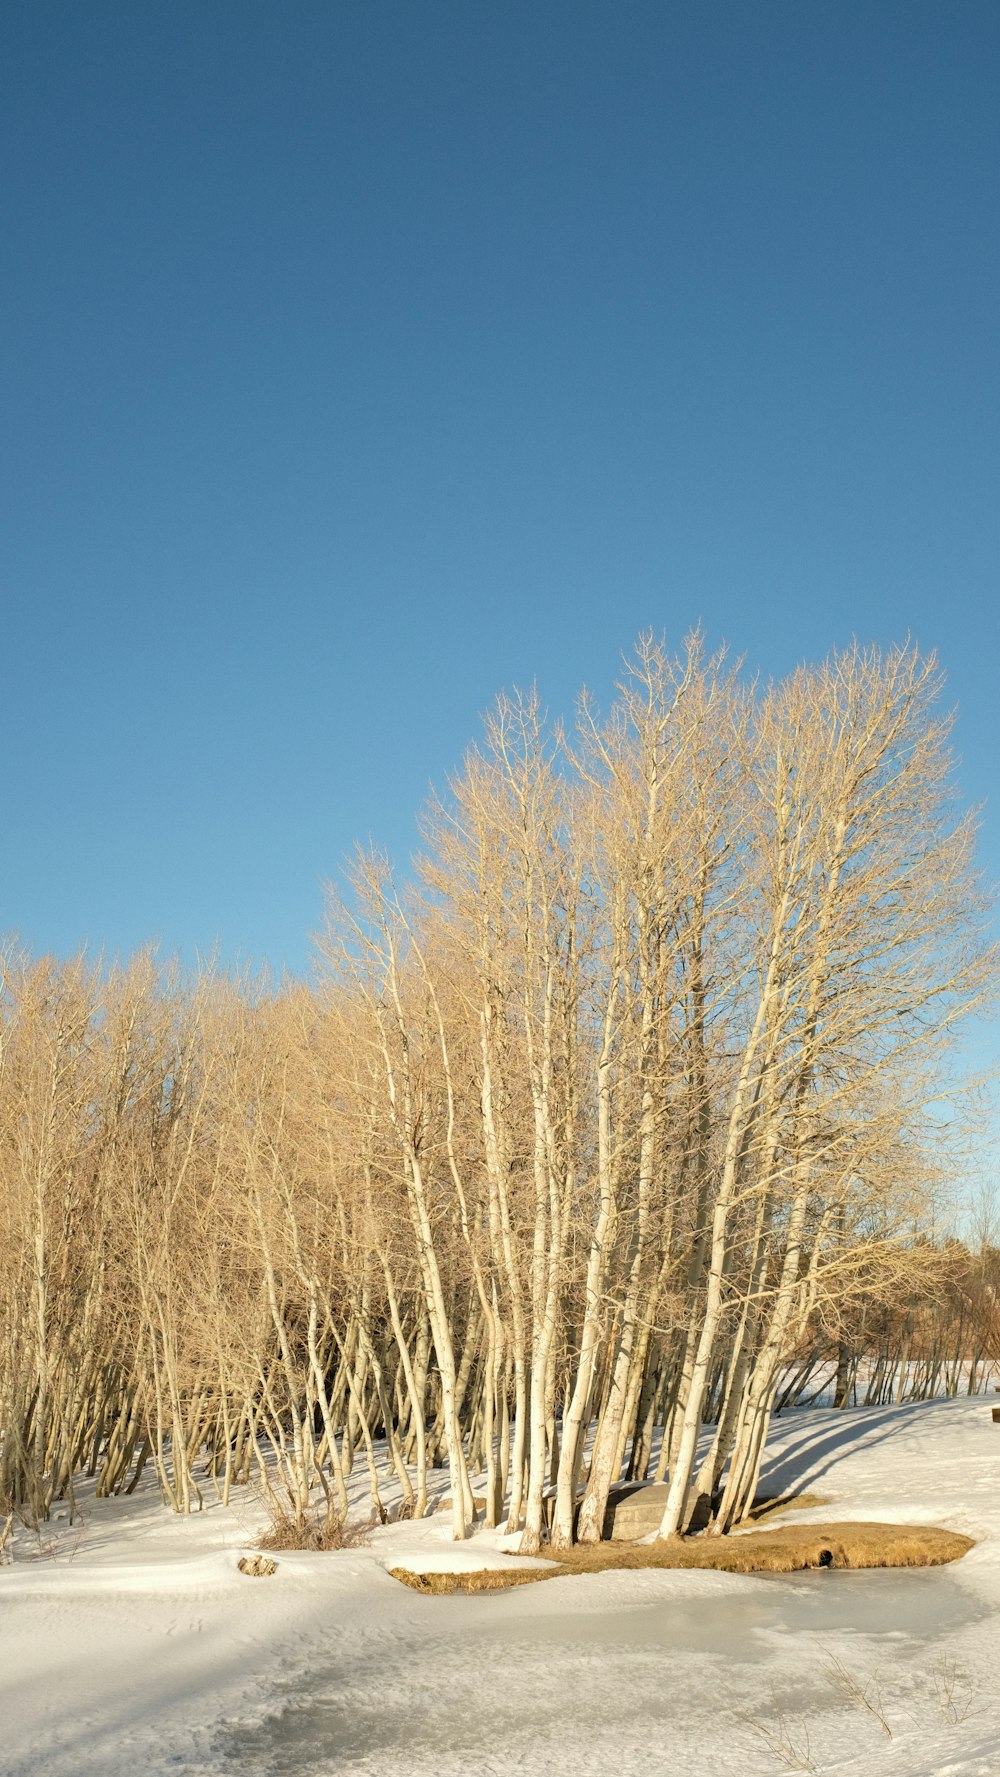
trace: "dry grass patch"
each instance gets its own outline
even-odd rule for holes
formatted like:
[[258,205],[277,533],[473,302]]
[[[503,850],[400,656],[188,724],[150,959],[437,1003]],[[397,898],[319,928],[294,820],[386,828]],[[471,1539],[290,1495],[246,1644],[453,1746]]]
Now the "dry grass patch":
[[427,1595],[445,1595],[457,1593],[475,1593],[508,1589],[554,1576],[558,1569],[517,1569],[432,1572],[417,1572],[403,1568],[393,1568],[388,1570],[391,1577],[414,1590]]
[[792,1511],[817,1507],[830,1503],[828,1496],[810,1492],[802,1492],[769,1496],[761,1495],[756,1498],[749,1514],[751,1522],[759,1523],[768,1518]]
[[365,1546],[368,1540],[365,1526],[350,1523],[332,1513],[316,1513],[298,1519],[287,1511],[280,1509],[273,1513],[269,1528],[259,1537],[257,1546],[263,1549],[283,1551],[301,1550],[326,1552]]
[[970,1537],[930,1527],[860,1522],[791,1526],[724,1537],[676,1538],[650,1544],[578,1546],[553,1558],[558,1564],[543,1568],[419,1574],[402,1568],[388,1570],[394,1578],[420,1592],[436,1595],[500,1590],[566,1575],[620,1570],[697,1569],[746,1574],[777,1574],[824,1568],[848,1570],[927,1567],[957,1560],[973,1546]]
[[972,1545],[972,1539],[935,1528],[861,1522],[783,1526],[722,1537],[673,1538],[659,1543],[618,1546],[575,1547],[559,1559],[565,1571],[588,1572],[633,1568],[702,1569],[740,1573],[785,1573],[814,1568],[861,1569],[887,1567],[925,1567],[959,1559]]

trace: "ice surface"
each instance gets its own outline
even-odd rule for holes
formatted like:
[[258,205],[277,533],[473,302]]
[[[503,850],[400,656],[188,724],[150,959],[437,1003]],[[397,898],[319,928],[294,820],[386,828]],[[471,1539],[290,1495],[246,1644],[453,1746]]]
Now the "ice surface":
[[467,1770],[547,1768],[543,1760],[571,1735],[575,1769],[597,1769],[613,1748],[616,1768],[641,1770],[651,1751],[702,1721],[709,1701],[715,1732],[728,1715],[730,1735],[759,1763],[746,1711],[763,1688],[769,1710],[828,1712],[842,1693],[824,1650],[831,1635],[852,1637],[851,1661],[863,1675],[885,1659],[887,1639],[896,1665],[902,1657],[919,1670],[932,1661],[938,1637],[985,1616],[986,1604],[943,1572],[878,1572],[754,1580],[734,1594],[671,1596],[660,1602],[580,1613],[572,1608],[578,1578],[553,1582],[560,1608],[541,1614],[522,1593],[422,1600],[418,1605],[424,1627],[418,1644],[379,1633],[342,1645],[284,1691],[277,1712],[258,1726],[221,1736],[215,1750],[223,1771],[251,1776],[316,1771]]
[[380,1651],[377,1661],[317,1672],[314,1695],[300,1691],[297,1701],[252,1733],[237,1733],[215,1748],[225,1772],[267,1773],[354,1770],[376,1773],[480,1770],[624,1769],[661,1750],[675,1723],[689,1732],[704,1712],[705,1665],[699,1660],[694,1690],[690,1665],[678,1670],[663,1647],[610,1639],[603,1649],[593,1636],[583,1640],[526,1630],[488,1641],[436,1634],[417,1650]]

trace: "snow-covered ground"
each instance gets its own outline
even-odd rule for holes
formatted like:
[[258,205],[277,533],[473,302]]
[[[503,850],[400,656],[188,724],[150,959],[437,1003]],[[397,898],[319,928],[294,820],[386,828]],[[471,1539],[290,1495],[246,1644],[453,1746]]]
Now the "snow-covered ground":
[[[956,1566],[908,1573],[814,1574],[783,1579],[656,1571],[567,1577],[498,1594],[425,1598],[396,1584],[387,1566],[496,1565],[511,1557],[497,1534],[450,1545],[447,1516],[374,1530],[369,1547],[336,1554],[280,1554],[273,1578],[247,1579],[236,1568],[264,1515],[252,1498],[184,1520],[165,1512],[153,1490],[111,1503],[83,1497],[83,1526],[57,1521],[37,1541],[20,1532],[13,1564],[0,1568],[0,1769],[9,1777],[167,1777],[350,1773],[373,1777],[464,1777],[465,1773],[749,1777],[795,1769],[862,1777],[1000,1777],[1000,1426],[991,1422],[992,1396],[847,1412],[805,1409],[776,1422],[762,1485],[768,1493],[806,1487],[828,1500],[795,1519],[862,1518],[947,1525],[975,1536],[978,1545]],[[358,1511],[364,1510],[365,1474],[355,1470]]]

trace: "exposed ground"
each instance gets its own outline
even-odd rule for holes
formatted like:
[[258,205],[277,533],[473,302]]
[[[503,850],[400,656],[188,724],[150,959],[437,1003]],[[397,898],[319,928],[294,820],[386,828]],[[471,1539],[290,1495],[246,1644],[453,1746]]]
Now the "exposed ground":
[[417,1572],[401,1567],[389,1568],[391,1576],[415,1590],[435,1594],[486,1591],[552,1579],[561,1575],[647,1570],[705,1570],[738,1574],[785,1574],[817,1569],[864,1570],[937,1566],[961,1559],[974,1544],[970,1537],[930,1526],[838,1522],[791,1526],[724,1537],[673,1538],[660,1543],[610,1544],[576,1548],[554,1557],[551,1566],[535,1569],[485,1569],[465,1573]]

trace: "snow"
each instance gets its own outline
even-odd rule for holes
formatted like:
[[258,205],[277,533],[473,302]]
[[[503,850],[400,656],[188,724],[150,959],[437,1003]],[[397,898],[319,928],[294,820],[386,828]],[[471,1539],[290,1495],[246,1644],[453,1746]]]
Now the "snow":
[[[794,1514],[795,1521],[862,1518],[952,1526],[977,1538],[977,1546],[957,1565],[927,1571],[756,1578],[693,1572],[608,1572],[476,1596],[424,1597],[397,1584],[385,1569],[525,1565],[498,1532],[451,1544],[448,1514],[374,1529],[369,1546],[333,1554],[279,1553],[273,1578],[245,1578],[236,1561],[253,1547],[264,1509],[248,1495],[184,1520],[164,1511],[153,1488],[116,1502],[81,1494],[83,1525],[57,1519],[37,1540],[19,1531],[13,1563],[0,1569],[0,1768],[7,1777],[236,1777],[354,1772],[364,1777],[509,1777],[608,1776],[760,1777],[796,1767],[846,1777],[997,1777],[1000,1772],[1000,1432],[985,1397],[847,1411],[807,1409],[783,1416],[773,1428],[761,1487],[776,1494],[794,1485],[824,1495],[827,1503]],[[366,1474],[355,1469],[356,1515],[365,1512]]]

